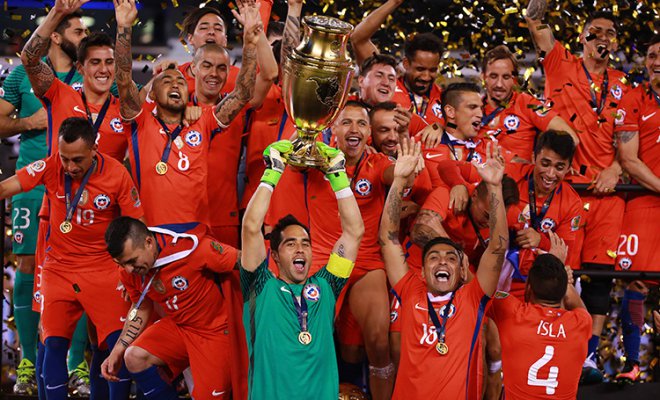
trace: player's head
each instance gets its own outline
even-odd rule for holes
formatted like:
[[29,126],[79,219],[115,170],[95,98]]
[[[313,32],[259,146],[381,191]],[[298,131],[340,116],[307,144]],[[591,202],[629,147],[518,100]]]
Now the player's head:
[[649,81],[657,92],[660,88],[660,34],[655,34],[651,39],[647,45],[647,49],[646,53],[645,64],[649,77]]
[[[448,123],[448,132],[457,137],[456,133],[464,138],[459,137],[459,139],[464,139],[476,137],[480,128],[481,120],[483,115],[482,108],[481,90],[479,86],[470,82],[461,82],[448,85],[442,92],[441,99],[443,113]],[[453,131],[449,126],[454,126]]]
[[181,71],[180,72],[173,63],[155,77],[153,82],[152,89],[149,95],[151,99],[155,101],[157,106],[174,113],[181,112],[185,110],[188,100],[188,87],[187,82]]
[[506,45],[500,45],[488,51],[485,55],[482,66],[482,77],[488,97],[497,102],[502,102],[509,99],[517,82],[518,70],[518,63],[514,55]]
[[[476,225],[481,229],[489,228],[489,215],[488,192],[487,187],[485,182],[481,181],[477,186],[473,192],[470,199],[469,208],[470,215],[473,219]],[[505,208],[518,203],[520,195],[517,184],[512,178],[505,174],[502,181],[502,192]]]
[[440,295],[448,293],[457,289],[467,279],[467,259],[464,255],[462,247],[450,239],[443,237],[438,237],[431,240],[424,246],[423,253],[423,258],[422,277],[426,282],[428,291],[435,295]]
[[590,14],[585,22],[583,30],[579,38],[583,48],[584,58],[592,58],[600,61],[607,60],[610,54],[618,49],[617,35],[618,23],[612,12],[600,11]]
[[58,134],[58,144],[60,157],[65,173],[70,176],[75,180],[80,180],[91,166],[97,151],[96,136],[92,126],[86,118],[71,117],[64,120],[60,126]]
[[533,161],[535,165],[533,173],[534,184],[537,195],[547,195],[553,191],[561,182],[569,171],[575,150],[575,143],[572,137],[566,132],[562,131],[548,130],[540,135],[535,146]]
[[114,45],[109,35],[103,32],[93,32],[80,41],[80,45],[77,52],[77,64],[78,70],[83,77],[84,90],[90,90],[98,94],[102,94],[109,91],[114,80],[115,70]]
[[392,102],[383,102],[375,105],[371,108],[369,115],[371,126],[371,132],[372,144],[376,150],[390,156],[396,156],[396,146],[400,141],[400,135],[397,130],[398,124],[395,119],[396,111],[396,103]]
[[370,105],[391,100],[394,94],[396,87],[396,67],[397,63],[395,58],[386,54],[374,54],[365,60],[362,64],[358,80],[360,99]]
[[269,235],[270,246],[273,259],[280,269],[280,278],[286,282],[298,284],[304,282],[307,278],[312,259],[311,241],[308,228],[300,222],[290,214],[279,220]]
[[193,58],[192,67],[195,77],[195,89],[207,98],[217,98],[227,79],[230,63],[230,59],[229,54],[225,48],[213,43],[209,43],[203,45],[196,50]]
[[138,274],[144,276],[154,265],[158,257],[159,251],[155,238],[144,223],[136,219],[126,216],[120,216],[112,221],[108,227],[105,234],[105,240],[108,252],[114,261],[128,272]]
[[80,44],[81,40],[87,36],[87,27],[84,25],[81,12],[75,12],[65,16],[59,23],[50,37],[50,44],[53,45],[59,46],[64,53],[74,62],[77,60],[77,49]]
[[548,253],[537,256],[528,274],[525,290],[525,300],[534,303],[541,303],[557,305],[560,304],[567,291],[568,276],[563,263],[558,258]]
[[366,107],[363,103],[355,101],[347,101],[343,108],[339,113],[332,125],[332,133],[336,138],[337,142],[337,146],[345,155],[347,162],[355,161],[361,156],[365,148],[368,138],[371,133],[369,115]]
[[272,45],[276,41],[282,39],[285,25],[282,21],[270,21],[267,28],[266,35],[268,42]]
[[227,33],[226,26],[221,13],[218,9],[210,6],[193,9],[186,16],[183,21],[180,37],[191,45],[193,52],[206,43],[214,43],[223,47],[227,47]]
[[443,42],[434,34],[429,32],[415,35],[405,43],[404,51],[403,66],[405,70],[404,76],[410,90],[419,95],[427,95],[438,74],[438,67],[443,49]]

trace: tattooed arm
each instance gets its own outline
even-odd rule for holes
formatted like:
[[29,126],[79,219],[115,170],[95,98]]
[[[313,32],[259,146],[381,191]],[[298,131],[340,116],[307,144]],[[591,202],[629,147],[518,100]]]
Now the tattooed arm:
[[652,170],[638,157],[639,147],[639,131],[620,131],[615,134],[617,135],[618,155],[619,161],[623,169],[633,178],[643,186],[648,189],[658,193],[660,192],[660,178],[654,174]]
[[439,237],[449,237],[442,225],[442,216],[433,210],[427,209],[422,209],[418,214],[410,233],[410,238],[414,244],[421,248],[422,248],[432,239]]
[[502,192],[502,181],[504,173],[504,164],[500,147],[495,145],[491,152],[491,144],[489,143],[486,150],[487,162],[477,168],[480,176],[487,185],[489,206],[489,228],[490,232],[488,245],[479,263],[476,275],[482,289],[486,295],[492,296],[496,289],[500,273],[509,242],[509,236],[506,218],[506,212]]
[[547,6],[547,0],[530,0],[526,12],[525,18],[534,44],[539,54],[545,53],[546,54],[550,52],[554,46],[555,40],[551,28],[543,22]]
[[350,37],[351,42],[356,58],[358,65],[361,65],[364,60],[375,53],[380,52],[371,39],[375,33],[379,30],[381,26],[387,19],[403,2],[403,0],[389,0],[370,14],[356,26]]
[[137,17],[137,9],[135,4],[135,0],[113,0],[115,8],[117,27],[117,32],[115,48],[115,68],[116,72],[115,77],[119,94],[120,102],[120,113],[123,119],[130,120],[136,117],[141,112],[141,102],[138,89],[132,78],[132,63],[131,42],[132,26]]
[[300,42],[300,28],[301,22],[302,0],[288,0],[288,10],[282,40],[280,59],[280,63],[283,64],[288,56],[298,45]]

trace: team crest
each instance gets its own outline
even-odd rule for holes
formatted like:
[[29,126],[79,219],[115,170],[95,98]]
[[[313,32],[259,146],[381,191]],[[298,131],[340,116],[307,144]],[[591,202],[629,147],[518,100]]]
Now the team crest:
[[41,172],[45,169],[46,165],[45,161],[43,160],[37,160],[27,166],[26,170],[30,176],[35,176],[36,173],[40,173]]
[[618,109],[615,115],[615,125],[623,125],[626,115],[626,111],[623,109]]
[[188,288],[189,284],[186,278],[185,278],[181,276],[177,276],[173,278],[172,279],[171,283],[173,288],[182,291]]
[[200,132],[192,130],[192,131],[187,132],[185,136],[185,141],[188,145],[192,147],[196,147],[200,145],[202,142],[202,135]]
[[223,254],[224,250],[222,245],[219,242],[213,241],[211,243],[211,248],[220,254]]
[[494,298],[501,299],[505,298],[509,296],[509,293],[502,291],[497,291],[494,296]]
[[[449,312],[447,316],[447,318],[450,318],[454,316],[456,312],[456,306],[453,304],[451,304]],[[445,311],[446,305],[444,305],[438,310],[438,314],[441,316],[443,316]]]
[[163,283],[160,279],[155,279],[153,283],[154,290],[158,293],[161,294],[165,294],[166,289]]
[[305,298],[306,299],[315,302],[319,300],[320,296],[320,289],[316,284],[310,283],[312,284],[307,284],[303,289],[303,294]]
[[100,194],[95,197],[93,202],[95,207],[99,210],[103,210],[109,207],[111,202],[110,197],[104,194]]
[[577,231],[580,227],[581,216],[577,216],[571,219],[571,221],[570,226],[571,224],[571,231]]
[[619,265],[623,270],[627,270],[631,267],[632,263],[632,261],[631,259],[627,257],[624,257],[619,260]]
[[118,133],[122,133],[123,131],[123,125],[120,118],[113,118],[109,123],[114,132]]
[[610,90],[611,95],[617,100],[620,100],[622,97],[623,91],[619,85],[614,85]]
[[370,181],[367,179],[362,178],[358,181],[355,186],[355,190],[358,194],[362,196],[366,196],[369,195],[372,189],[372,185]]
[[540,227],[542,232],[547,233],[552,230],[556,226],[556,222],[551,218],[544,218],[541,222]]
[[476,151],[475,150],[472,154],[472,158],[470,161],[474,160],[475,161],[479,164],[483,164],[483,159],[480,153]]
[[504,120],[504,125],[507,131],[513,131],[517,130],[520,125],[520,121],[519,117],[513,114],[507,116]]
[[24,238],[24,234],[20,231],[15,231],[14,236],[14,241],[19,244],[22,244]]
[[42,298],[42,296],[39,290],[38,290],[34,292],[33,298],[36,303],[41,304]]
[[75,90],[79,90],[83,88],[83,86],[82,82],[76,82],[71,85],[71,87]]
[[436,102],[437,103],[434,103],[432,107],[432,111],[436,117],[441,118],[443,118],[442,108],[440,104]]

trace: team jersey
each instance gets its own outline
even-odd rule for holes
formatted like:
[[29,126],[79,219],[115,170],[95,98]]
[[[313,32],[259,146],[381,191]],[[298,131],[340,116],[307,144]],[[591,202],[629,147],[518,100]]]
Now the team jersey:
[[[112,220],[120,215],[140,218],[144,215],[138,191],[126,169],[122,164],[110,157],[97,153],[97,164],[86,185],[71,221],[73,228],[69,233],[62,233],[59,228],[66,216],[65,184],[64,171],[58,152],[44,160],[38,160],[19,170],[16,174],[20,182],[22,190],[29,190],[40,184],[44,184],[46,188],[46,195],[50,204],[50,212],[49,216],[50,230],[47,242],[44,269],[53,269],[68,273],[74,271],[78,273],[91,272],[105,269],[112,261],[108,253],[104,238],[106,230]],[[80,181],[72,181],[71,198],[78,191]]]
[[[160,162],[167,144],[169,137],[155,116],[144,108],[133,120],[124,122],[124,131],[128,138],[130,163],[133,177],[139,189],[145,208],[146,221],[151,226],[198,223],[209,225],[207,187],[208,165],[208,153],[213,132],[219,129],[220,124],[213,112],[204,112],[200,118],[188,127],[183,127],[177,138],[173,141],[167,163],[167,172],[160,176],[156,170],[156,165]],[[177,125],[166,125],[170,132],[175,132]]]
[[[660,98],[655,98],[648,86],[644,85],[634,89],[625,96],[619,104],[618,116],[614,132],[631,131],[639,132],[639,144],[638,157],[656,176],[660,176],[660,128]],[[635,194],[629,192],[626,209],[656,207],[660,206],[660,198],[657,193]]]
[[[244,299],[243,320],[246,332],[250,359],[249,382],[249,399],[336,399],[339,391],[338,385],[339,381],[333,335],[333,326],[336,301],[351,271],[344,271],[337,265],[330,263],[308,278],[305,284],[288,284],[274,277],[267,267],[265,260],[253,273],[241,268],[241,283]],[[313,341],[307,345],[301,344],[298,339],[301,329],[293,296],[299,301],[303,295],[308,308],[308,329]]]
[[588,339],[591,337],[592,319],[586,309],[580,308],[570,311],[523,302],[515,297],[503,292],[497,292],[487,314],[497,325],[501,342],[504,377],[504,389],[506,399],[575,399],[577,395],[578,383],[582,369],[582,364],[587,354]]
[[400,300],[399,318],[401,322],[401,356],[392,400],[415,399],[473,399],[481,396],[481,383],[477,375],[479,365],[482,361],[481,346],[481,327],[484,314],[490,299],[483,291],[477,279],[472,280],[457,290],[448,313],[445,341],[449,352],[445,355],[441,355],[436,351],[437,333],[428,311],[427,299],[431,300],[440,322],[451,295],[443,296],[439,298],[430,298],[425,282],[419,278],[417,273],[409,271],[393,288]]
[[479,136],[485,139],[496,138],[501,147],[526,160],[532,160],[533,149],[537,133],[545,131],[551,120],[558,114],[527,93],[521,93],[514,91],[505,108],[494,107],[485,101],[484,115]]
[[147,284],[152,281],[146,295],[156,303],[161,305],[167,316],[171,317],[177,326],[189,329],[199,334],[217,333],[227,329],[227,312],[223,296],[214,280],[214,273],[223,273],[230,272],[236,264],[236,253],[229,257],[221,244],[206,236],[197,239],[197,235],[177,234],[171,231],[158,229],[153,232],[159,249],[158,259],[154,268],[144,277],[129,273],[124,268],[119,268],[120,278],[133,303],[137,303]]
[[422,118],[426,123],[431,124],[437,122],[444,126],[444,122],[441,103],[441,88],[436,84],[432,82],[428,96],[420,96],[413,93],[407,89],[403,76],[397,80],[397,85],[393,96],[392,101],[407,109],[412,108],[413,113]]
[[[545,97],[551,101],[553,110],[574,127],[580,140],[573,163],[574,166],[585,178],[574,177],[574,181],[578,180],[588,182],[601,170],[611,165],[615,157],[613,130],[618,104],[629,88],[625,81],[625,73],[611,68],[607,69],[608,82],[602,109],[599,115],[592,109],[600,107],[603,93],[603,76],[590,74],[593,85],[589,82],[582,59],[571,54],[559,41],[555,41],[554,47],[542,60],[546,76]],[[592,93],[596,98],[596,104],[593,104]]]
[[[42,104],[34,94],[30,81],[23,65],[19,65],[9,73],[0,89],[0,98],[10,103],[17,111],[17,118],[27,118],[42,108]],[[46,142],[46,130],[34,130],[21,133],[19,138],[20,144],[18,158],[16,162],[16,169],[20,169],[37,160],[45,158],[48,154]],[[71,72],[56,72],[56,77],[63,82],[70,76],[69,84],[73,87],[82,87],[82,77],[74,67]],[[42,199],[44,192],[43,186],[38,186],[33,190],[13,196],[13,200],[28,199]],[[45,57],[41,60],[46,61]]]

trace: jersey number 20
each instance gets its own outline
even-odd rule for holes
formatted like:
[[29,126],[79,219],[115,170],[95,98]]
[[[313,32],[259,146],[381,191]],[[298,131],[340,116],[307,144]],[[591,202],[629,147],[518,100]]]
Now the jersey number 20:
[[559,370],[558,366],[551,366],[549,369],[548,379],[544,379],[538,378],[538,371],[550,362],[554,354],[554,347],[548,344],[545,348],[545,352],[543,356],[531,365],[528,371],[528,378],[527,385],[534,386],[546,387],[546,395],[553,395],[558,385],[557,379]]

